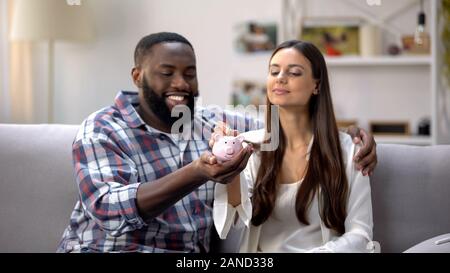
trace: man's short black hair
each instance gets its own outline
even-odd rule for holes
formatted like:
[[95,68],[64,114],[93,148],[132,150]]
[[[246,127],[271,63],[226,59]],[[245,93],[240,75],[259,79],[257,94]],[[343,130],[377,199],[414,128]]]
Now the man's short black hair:
[[166,32],[161,32],[157,33],[151,34],[142,38],[137,45],[135,51],[134,56],[135,66],[139,66],[141,65],[145,55],[149,53],[150,49],[155,45],[160,43],[169,42],[178,42],[183,43],[189,45],[193,50],[193,47],[187,39],[181,35],[176,33]]

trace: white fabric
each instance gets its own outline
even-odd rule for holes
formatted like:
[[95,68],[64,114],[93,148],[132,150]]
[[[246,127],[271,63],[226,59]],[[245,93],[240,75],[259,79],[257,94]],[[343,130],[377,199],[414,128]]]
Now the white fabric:
[[[213,213],[215,227],[219,234],[220,238],[225,239],[235,220],[236,211],[239,217],[236,227],[245,226],[245,232],[240,247],[240,252],[256,252],[262,241],[262,251],[279,252],[369,252],[373,251],[368,246],[372,239],[372,232],[373,224],[369,177],[362,176],[361,172],[357,171],[352,158],[356,151],[355,145],[352,141],[350,136],[344,133],[340,133],[340,138],[349,186],[349,196],[347,206],[347,216],[345,222],[345,234],[338,236],[334,231],[327,228],[323,222],[319,221],[320,229],[315,228],[313,219],[319,219],[318,206],[313,204],[308,214],[311,220],[311,226],[306,227],[297,222],[295,227],[291,222],[282,229],[271,231],[266,227],[261,231],[266,224],[272,225],[276,219],[270,219],[262,225],[256,227],[250,224],[252,212],[251,197],[253,185],[256,179],[260,158],[256,153],[251,156],[246,168],[240,175],[241,203],[238,207],[233,207],[228,204],[226,185],[217,184],[215,188],[215,197]],[[261,236],[273,236],[274,232],[286,234],[280,236],[281,242],[270,243],[270,238],[261,238]],[[296,215],[292,214],[291,218],[296,219]],[[317,203],[317,194],[314,199]],[[268,218],[274,218],[273,214]],[[312,237],[305,238],[304,235]]]
[[277,197],[273,213],[262,226],[259,241],[258,251],[265,252],[288,252],[291,250],[286,248],[286,246],[296,246],[300,251],[304,249],[311,249],[318,245],[322,245],[321,220],[318,213],[318,202],[317,197],[313,199],[307,216],[309,221],[309,225],[305,225],[299,222],[295,210],[295,198],[301,182],[287,184],[281,184]]

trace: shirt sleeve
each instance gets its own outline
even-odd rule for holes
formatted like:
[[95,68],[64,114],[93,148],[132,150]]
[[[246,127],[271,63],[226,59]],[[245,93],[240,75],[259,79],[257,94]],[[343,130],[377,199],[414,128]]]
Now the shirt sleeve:
[[84,138],[73,143],[73,161],[77,184],[78,184],[81,203],[88,216],[94,220],[101,228],[113,236],[119,236],[126,232],[141,228],[146,224],[138,214],[136,203],[136,194],[140,183],[137,183],[137,172],[133,161],[110,139],[100,139]]
[[[371,190],[369,176],[363,176],[361,172],[357,170],[352,158],[350,155],[347,160],[348,164],[350,164],[349,177],[349,195],[347,209],[347,216],[344,224],[345,226],[345,233],[334,240],[330,241],[319,247],[313,249],[307,252],[374,252],[374,245],[372,241],[373,220],[372,215]],[[352,151],[357,150],[356,146],[353,143],[352,147]],[[351,155],[355,153],[350,153]]]
[[255,177],[256,179],[254,162],[256,159],[254,154],[250,158],[246,168],[240,174],[241,203],[238,206],[234,207],[228,203],[228,199],[227,186],[223,184],[216,184],[214,196],[213,215],[213,221],[220,238],[225,240],[231,228],[242,228],[244,224],[245,227],[249,227],[252,216],[251,191],[254,183]]

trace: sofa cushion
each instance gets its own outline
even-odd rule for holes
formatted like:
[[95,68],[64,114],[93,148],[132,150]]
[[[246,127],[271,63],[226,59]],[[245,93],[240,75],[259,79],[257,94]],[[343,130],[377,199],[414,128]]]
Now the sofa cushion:
[[385,144],[379,144],[377,150],[379,163],[371,179],[374,225],[374,240],[380,242],[382,252],[401,252],[423,241],[438,235],[450,232],[450,164],[450,145],[441,145],[421,147],[417,146]]
[[78,195],[72,169],[71,145],[79,126],[61,125],[7,125],[1,124],[0,130],[0,252],[54,252],[65,228],[68,224],[71,212],[75,204],[75,200]]

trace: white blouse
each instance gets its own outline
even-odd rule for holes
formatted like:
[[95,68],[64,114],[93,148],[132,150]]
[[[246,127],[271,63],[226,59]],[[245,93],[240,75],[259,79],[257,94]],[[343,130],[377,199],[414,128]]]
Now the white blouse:
[[[339,236],[335,231],[327,228],[320,218],[318,203],[318,194],[314,197],[307,215],[310,225],[304,225],[298,221],[295,211],[295,197],[301,182],[280,185],[274,210],[266,222],[259,226],[253,226],[250,222],[252,214],[251,194],[260,162],[260,157],[256,153],[251,156],[246,168],[240,175],[241,199],[241,204],[234,208],[228,204],[226,185],[216,183],[213,213],[214,223],[221,239],[225,239],[231,228],[244,228],[244,233],[240,245],[240,252],[369,252],[373,252],[372,235],[373,224],[369,177],[365,177],[356,168],[353,162],[353,156],[358,148],[353,143],[350,136],[344,133],[340,133],[340,138],[349,186],[349,196],[347,206],[347,216],[345,222],[345,234]],[[313,140],[312,138],[307,152],[311,149]],[[239,218],[235,226],[236,213]],[[260,134],[264,134],[263,129]]]
[[301,180],[295,183],[285,184],[280,184],[279,190],[273,211],[269,218],[262,224],[259,241],[258,251],[265,252],[287,252],[286,245],[291,245],[296,246],[300,250],[308,250],[322,244],[322,237],[320,224],[321,220],[318,213],[318,203],[316,197],[312,200],[310,209],[307,214],[309,225],[305,225],[297,220],[295,208],[296,196]]

